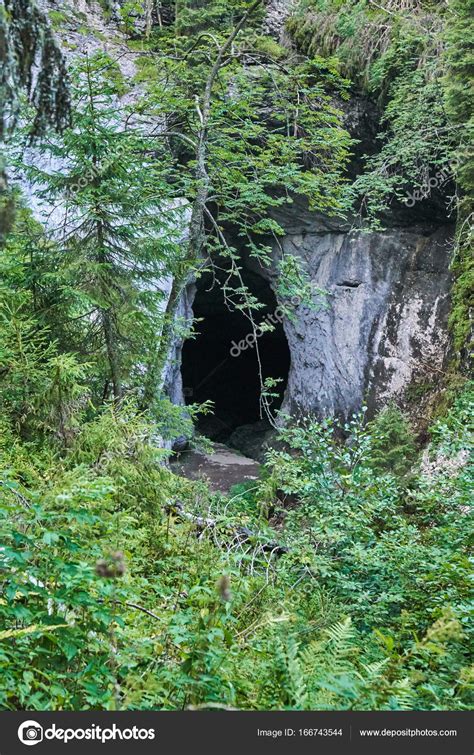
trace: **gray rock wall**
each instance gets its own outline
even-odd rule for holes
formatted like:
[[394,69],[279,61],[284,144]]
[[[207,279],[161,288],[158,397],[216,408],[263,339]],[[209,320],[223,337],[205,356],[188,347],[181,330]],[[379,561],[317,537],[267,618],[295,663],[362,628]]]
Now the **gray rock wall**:
[[[299,208],[296,215],[285,220],[288,233],[274,253],[275,264],[282,254],[291,254],[300,258],[311,281],[327,292],[326,303],[314,293],[314,309],[304,305],[295,306],[292,319],[286,319],[284,325],[291,353],[291,365],[283,410],[292,414],[311,412],[316,414],[346,416],[367,403],[370,409],[379,408],[392,400],[402,403],[408,387],[414,382],[431,378],[443,370],[449,347],[447,323],[451,279],[449,268],[452,245],[452,226],[446,225],[435,227],[418,226],[391,229],[378,233],[352,232],[343,227],[325,228],[320,219]],[[276,276],[275,266],[266,273],[275,288]]]
[[[393,400],[402,402],[409,386],[420,380],[429,380],[443,370],[449,347],[447,324],[450,283],[449,267],[452,244],[452,226],[423,221],[417,207],[400,225],[379,233],[352,232],[349,223],[319,217],[297,201],[283,211],[278,219],[287,231],[280,248],[274,248],[274,267],[260,273],[269,279],[276,291],[276,263],[280,253],[291,253],[301,258],[311,281],[328,292],[326,308],[322,309],[316,295],[314,309],[301,305],[294,310],[294,320],[286,319],[284,325],[291,353],[291,365],[283,410],[290,413],[308,412],[346,416],[366,402],[372,410]],[[42,9],[62,9],[68,20],[58,32],[68,58],[102,49],[117,57],[125,78],[131,80],[135,71],[133,56],[126,55],[121,34],[112,21],[106,21],[99,5],[81,0],[39,0]],[[184,403],[180,370],[182,339],[176,337],[164,375],[167,392],[176,404]],[[365,150],[373,137],[370,127],[375,117],[368,103],[356,100],[346,113],[352,129],[363,142]],[[278,37],[292,5],[291,0],[271,0],[267,6],[266,31]],[[179,317],[184,322],[190,319],[194,290],[192,283],[181,298]],[[139,96],[141,87],[136,87],[123,98],[127,102]]]

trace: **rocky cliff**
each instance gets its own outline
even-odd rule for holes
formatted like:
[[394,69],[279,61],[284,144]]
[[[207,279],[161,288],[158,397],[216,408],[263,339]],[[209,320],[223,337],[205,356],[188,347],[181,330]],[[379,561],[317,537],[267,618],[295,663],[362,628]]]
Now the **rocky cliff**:
[[291,364],[283,408],[288,413],[315,412],[320,415],[334,414],[345,417],[366,403],[371,411],[393,401],[404,404],[417,384],[435,383],[443,369],[449,348],[447,321],[451,278],[449,270],[452,246],[453,227],[445,222],[438,224],[416,223],[416,213],[412,225],[395,227],[374,234],[352,229],[345,224],[322,219],[297,204],[291,213],[279,218],[287,234],[274,250],[274,265],[266,274],[276,289],[276,266],[281,255],[288,253],[300,258],[311,282],[328,293],[323,307],[316,292],[313,308],[301,305],[295,307],[290,318],[285,319],[284,326],[291,354]]
[[[451,280],[450,269],[453,229],[444,216],[427,218],[416,205],[407,216],[388,218],[387,230],[369,233],[354,228],[346,222],[323,218],[309,211],[303,202],[295,202],[277,217],[286,234],[274,248],[272,267],[258,270],[276,292],[277,263],[282,253],[300,257],[310,281],[327,292],[326,305],[312,308],[300,304],[283,323],[292,360],[282,409],[290,414],[307,413],[347,416],[365,403],[372,411],[392,401],[404,404],[415,396],[419,385],[435,388],[443,371],[449,350],[447,321]],[[135,71],[133,61],[127,53],[124,38],[112,20],[106,20],[100,5],[79,0],[65,3],[42,0],[42,8],[53,13],[57,33],[68,56],[89,53],[101,48],[118,58],[124,76],[130,81]],[[180,366],[182,342],[178,339],[173,345],[166,371],[165,386],[174,403],[184,403]],[[291,2],[276,0],[268,5],[266,30],[279,38]],[[376,129],[370,130],[370,108],[363,106],[353,134],[368,152]],[[185,320],[190,320],[195,289],[191,282],[183,297],[178,315]],[[411,410],[422,414],[423,408],[411,400]],[[135,96],[133,88],[126,96],[129,100]]]

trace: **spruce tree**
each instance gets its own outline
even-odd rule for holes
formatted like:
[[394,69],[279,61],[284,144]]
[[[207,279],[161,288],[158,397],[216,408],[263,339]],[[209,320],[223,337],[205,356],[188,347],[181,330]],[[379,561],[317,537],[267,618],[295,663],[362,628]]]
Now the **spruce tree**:
[[96,391],[104,397],[122,398],[125,386],[132,387],[149,350],[154,351],[159,332],[161,291],[159,279],[167,275],[180,254],[178,240],[180,210],[170,205],[167,179],[170,164],[165,155],[156,160],[142,128],[132,114],[125,122],[117,112],[117,99],[123,87],[119,69],[106,55],[99,54],[82,62],[72,74],[73,126],[59,139],[52,138],[42,146],[50,152],[51,165],[60,165],[56,170],[27,166],[28,175],[41,190],[42,197],[55,206],[56,227],[50,227],[49,236],[58,247],[63,279],[75,303],[76,317],[83,320],[84,336],[82,350],[88,358],[93,354],[99,366]]

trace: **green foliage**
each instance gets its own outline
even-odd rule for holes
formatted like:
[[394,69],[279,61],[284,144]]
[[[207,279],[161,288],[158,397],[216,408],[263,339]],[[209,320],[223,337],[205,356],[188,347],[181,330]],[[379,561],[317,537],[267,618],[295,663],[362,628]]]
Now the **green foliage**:
[[[5,599],[0,602],[1,707],[24,709],[138,709],[227,706],[255,709],[346,709],[467,708],[471,702],[472,676],[468,666],[472,627],[468,598],[471,572],[467,549],[469,522],[465,509],[472,497],[472,477],[467,466],[439,468],[430,478],[414,472],[409,488],[393,473],[376,471],[387,428],[399,441],[395,469],[413,461],[411,445],[404,440],[407,430],[399,415],[389,424],[385,416],[367,427],[360,416],[341,429],[329,422],[298,424],[281,432],[289,452],[271,452],[268,464],[269,477],[261,484],[233,489],[228,499],[210,495],[202,485],[179,480],[162,465],[163,452],[156,448],[156,428],[129,402],[119,408],[113,403],[96,416],[83,421],[61,454],[56,444],[20,443],[4,420],[0,446],[0,527],[2,531],[1,572]],[[470,441],[467,419],[472,415],[472,395],[466,391],[445,419],[433,428],[432,457],[456,458]],[[284,517],[280,535],[289,550],[278,558],[260,547],[274,535],[260,516],[273,489],[298,498],[298,505],[276,514]],[[239,544],[234,534],[238,526],[253,532],[251,539]],[[169,502],[179,501],[190,520],[174,514]],[[196,531],[195,516],[216,524]]]
[[[443,43],[444,19],[443,10],[433,6],[421,7],[415,12],[401,3],[386,10],[381,6],[362,0],[340,3],[334,0],[308,0],[289,21],[289,29],[300,46],[311,54],[330,54],[338,57],[345,73],[352,78],[355,84],[376,101],[381,115],[378,135],[379,147],[373,154],[365,156],[362,170],[353,183],[350,193],[357,208],[361,210],[372,228],[380,228],[384,214],[397,203],[410,205],[411,198],[431,178],[440,175],[452,178],[457,136],[456,125],[449,121],[446,111],[442,80],[445,70],[443,57],[439,53]],[[446,179],[435,180],[436,187],[441,187]]]
[[[472,491],[472,471],[466,466],[440,468],[430,479],[413,473],[408,489],[399,477],[413,462],[413,442],[403,418],[392,408],[366,428],[359,417],[344,428],[345,440],[341,440],[340,429],[329,422],[300,424],[281,433],[292,451],[271,453],[269,460],[276,485],[288,496],[297,496],[300,503],[285,514],[285,529],[292,551],[293,568],[299,567],[303,586],[308,579],[331,590],[345,608],[364,640],[353,643],[364,655],[364,665],[383,660],[376,650],[377,638],[389,652],[378,667],[377,691],[364,685],[361,699],[358,661],[344,665],[348,676],[357,676],[356,688],[345,678],[343,696],[332,698],[332,705],[353,707],[451,707],[455,688],[460,690],[459,706],[467,699],[457,681],[468,659],[464,653],[472,639],[468,627],[470,609],[467,602],[471,570],[467,551],[471,526],[467,515]],[[434,427],[432,454],[454,455],[473,442],[468,426],[458,440],[458,429],[468,416],[472,394],[467,393],[451,412],[450,419]],[[337,664],[331,661],[328,669],[331,679],[329,689],[337,694]],[[385,458],[381,452],[392,442],[394,453]],[[326,705],[318,698],[312,698],[312,706]],[[399,698],[394,688],[399,686],[403,696]]]
[[45,147],[56,159],[67,160],[67,169],[60,172],[47,172],[32,165],[25,167],[32,181],[40,185],[42,196],[53,205],[59,204],[65,220],[59,233],[57,228],[48,229],[48,239],[54,248],[60,287],[68,289],[68,302],[73,319],[83,320],[83,342],[77,344],[81,352],[93,351],[98,369],[96,390],[106,396],[112,391],[116,397],[121,395],[125,383],[132,388],[139,358],[147,360],[147,349],[156,350],[160,324],[159,306],[164,296],[155,282],[170,270],[178,259],[179,209],[163,205],[170,200],[167,179],[170,162],[163,158],[159,163],[142,158],[151,145],[137,128],[123,129],[113,99],[121,93],[122,81],[117,66],[106,56],[100,54],[81,63],[73,74],[74,87],[74,128],[65,132],[60,140],[50,140]]
[[468,353],[472,339],[472,330],[471,315],[474,305],[474,264],[472,252],[473,244],[473,238],[472,229],[469,224],[471,219],[465,219],[465,225],[460,225],[456,247],[457,254],[454,261],[453,268],[456,277],[452,293],[452,307],[449,320],[458,361],[460,355],[464,356]]
[[[100,694],[103,707],[113,707],[114,685],[113,674],[108,667],[111,640],[109,628],[115,612],[110,586],[94,577],[93,560],[101,555],[100,538],[114,538],[113,514],[109,514],[111,487],[109,482],[77,477],[77,473],[64,479],[61,486],[30,498],[14,480],[6,479],[2,482],[2,569],[8,571],[8,583],[1,606],[2,624],[7,625],[13,621],[19,626],[42,625],[41,634],[29,633],[4,641],[1,655],[2,675],[1,707],[31,707],[37,709],[93,706]],[[6,528],[5,517],[11,517],[15,526]],[[113,592],[121,597],[123,591],[114,587]],[[74,670],[75,684],[71,685],[69,679]],[[87,662],[82,659],[86,647]]]
[[143,3],[138,0],[127,0],[119,9],[119,13],[123,29],[127,36],[131,36],[134,34],[136,27],[136,20],[143,11]]
[[[168,303],[161,354],[165,353],[175,330],[176,303],[188,280],[203,270],[202,255],[206,256],[209,268],[220,271],[225,281],[222,290],[225,301],[231,306],[244,311],[254,327],[254,313],[261,305],[245,286],[241,274],[241,258],[244,251],[265,265],[269,264],[269,242],[284,232],[274,215],[277,207],[292,203],[294,194],[306,196],[311,208],[331,215],[344,213],[343,175],[352,139],[342,125],[342,112],[334,105],[334,93],[346,97],[346,85],[332,60],[302,60],[288,69],[262,55],[252,46],[256,39],[252,29],[247,38],[244,31],[232,41],[232,55],[222,57],[229,31],[226,20],[216,22],[216,28],[193,37],[176,35],[179,17],[177,21],[153,37],[153,51],[138,57],[140,69],[136,79],[147,82],[147,94],[139,111],[153,122],[165,124],[163,129],[154,128],[155,152],[174,164],[170,185],[176,199],[185,197],[189,205],[189,241],[181,267],[176,267],[172,294]],[[236,18],[241,18],[244,7],[253,7],[251,3],[239,3]],[[209,8],[220,12],[224,5],[211,3]],[[158,359],[152,377],[162,367]],[[255,20],[253,14],[246,22],[249,27]]]
[[473,422],[474,410],[473,399],[474,386],[471,380],[457,390],[452,406],[445,412],[443,417],[439,419],[431,429],[431,433],[436,449],[450,457],[455,455],[464,449],[470,449],[474,427]]
[[[344,95],[345,85],[331,61],[306,61],[288,71],[257,65],[244,65],[237,54],[235,62],[223,68],[213,93],[208,134],[208,156],[206,168],[219,205],[218,221],[220,226],[226,221],[233,222],[246,242],[251,233],[260,235],[279,232],[278,225],[268,217],[272,207],[291,201],[290,192],[307,194],[313,206],[331,213],[341,211],[341,179],[351,140],[341,125],[341,113],[332,104],[331,94],[336,89]],[[154,57],[138,58],[142,79],[152,69],[148,105],[154,115],[173,122],[169,129],[176,140],[175,149],[188,162],[189,172],[182,175],[184,193],[192,196],[196,191],[194,180],[195,154],[185,146],[199,137],[200,117],[195,101],[201,99],[216,43],[203,36],[179,56],[171,55],[171,42],[162,39]],[[209,233],[208,244],[223,244],[215,228],[216,240]],[[329,173],[334,180],[326,180]]]
[[453,268],[456,278],[453,288],[450,320],[455,348],[458,353],[458,363],[463,361],[472,339],[472,311],[474,304],[473,221],[474,205],[473,200],[474,182],[472,146],[473,126],[473,92],[469,82],[471,77],[473,49],[472,38],[472,3],[465,0],[458,0],[450,6],[445,34],[446,44],[445,56],[447,69],[443,82],[446,108],[450,121],[457,129],[458,136],[455,155],[456,163],[456,179],[459,185],[458,210],[458,221]]
[[285,59],[288,54],[288,50],[271,37],[270,36],[260,35],[251,36],[247,35],[245,41],[250,43],[253,51],[254,51],[266,58],[273,61],[277,61]]
[[442,197],[448,214],[457,211],[456,240],[452,266],[455,275],[450,322],[458,365],[466,363],[469,342],[472,338],[473,275],[472,268],[473,187],[472,133],[473,91],[469,83],[472,71],[472,0],[457,0],[449,5],[422,3],[412,8],[403,3],[391,3],[388,8],[362,0],[341,3],[337,0],[303,0],[289,20],[288,28],[299,47],[310,55],[337,55],[343,70],[363,92],[375,100],[381,114],[377,138],[380,148],[362,158],[362,168],[349,190],[356,209],[361,211],[371,229],[381,229],[390,207],[412,206],[435,193]]
[[[176,0],[175,5],[174,32],[178,35],[191,36],[213,29],[225,32],[238,20],[251,4],[250,0],[206,0]],[[260,7],[251,20],[251,24],[256,24],[262,19],[264,7]]]
[[[138,78],[148,92],[130,111],[119,100],[128,87],[115,61],[100,53],[72,71],[73,128],[49,136],[37,148],[45,159],[26,166],[35,198],[60,212],[60,226],[35,220],[20,198],[8,192],[0,269],[0,709],[173,709],[229,706],[244,709],[464,709],[472,706],[472,607],[469,603],[472,569],[468,551],[473,477],[468,455],[472,437],[472,386],[468,386],[431,430],[431,445],[419,464],[410,424],[393,406],[367,424],[363,413],[344,424],[307,418],[282,429],[279,450],[270,453],[260,481],[238,485],[225,497],[174,475],[166,465],[170,440],[191,434],[196,407],[173,407],[157,388],[145,401],[143,384],[163,343],[165,295],[159,281],[170,274],[181,286],[207,260],[230,276],[222,294],[245,312],[260,307],[239,278],[242,249],[268,264],[268,239],[283,233],[272,212],[300,193],[320,213],[344,212],[343,175],[351,143],[333,96],[347,97],[348,87],[332,54],[343,48],[360,58],[370,50],[370,34],[360,36],[368,19],[389,30],[360,77],[385,103],[383,160],[399,150],[395,172],[382,176],[383,186],[401,187],[399,168],[410,158],[407,143],[432,110],[432,124],[441,124],[438,84],[419,16],[389,24],[385,14],[362,3],[318,2],[328,55],[321,57],[321,43],[287,66],[282,48],[258,31],[258,12],[235,44],[211,85],[208,123],[203,133],[204,92],[218,48],[249,2],[165,2],[168,25],[139,43]],[[279,298],[309,303],[315,295],[295,257],[287,255],[279,267]],[[190,252],[180,232],[192,228],[187,213],[208,178],[203,244]],[[143,3],[125,3],[121,7],[128,34],[136,34],[145,10]],[[444,140],[434,149],[432,135],[417,150],[433,165],[447,154]],[[24,170],[22,133],[16,134],[15,168]],[[206,140],[204,174],[197,171],[199,141]],[[276,382],[271,380],[261,388],[270,401]],[[239,244],[229,245],[226,233],[230,226]],[[351,73],[350,60],[341,56],[343,73]],[[450,94],[447,109],[456,108],[456,96]],[[407,121],[407,107],[413,109],[414,127]],[[177,323],[176,332],[184,333],[188,323]]]
[[68,22],[69,18],[67,14],[61,11],[51,10],[48,14],[50,21],[52,26],[56,31],[60,29],[64,26],[64,24]]
[[474,183],[472,152],[473,106],[474,95],[469,82],[472,71],[472,56],[473,50],[472,33],[472,2],[468,0],[456,0],[449,7],[445,33],[445,40],[446,44],[445,57],[447,71],[443,82],[446,108],[450,122],[456,125],[461,131],[458,141],[458,151],[457,180],[471,202]]
[[416,448],[414,435],[407,419],[396,406],[392,405],[384,409],[376,418],[371,427],[372,439],[372,447],[370,460],[372,469],[378,474],[391,473],[398,476],[404,476],[412,467],[416,457]]
[[[46,17],[33,0],[23,0],[17,3],[10,0],[1,0],[0,10],[0,139],[16,124],[19,101],[19,91],[25,92],[34,109],[34,113],[30,126],[30,131],[34,136],[43,132],[50,123],[62,130],[69,122],[69,98],[67,86],[67,74],[64,61]],[[33,70],[36,63],[40,63],[38,75],[34,76]]]

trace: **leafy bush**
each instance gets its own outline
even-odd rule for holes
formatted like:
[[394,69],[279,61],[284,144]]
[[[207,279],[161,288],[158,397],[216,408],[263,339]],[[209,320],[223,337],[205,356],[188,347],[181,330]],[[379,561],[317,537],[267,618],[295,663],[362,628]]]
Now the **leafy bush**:
[[415,10],[394,2],[389,9],[365,0],[352,0],[342,3],[337,0],[304,0],[289,19],[288,28],[300,48],[312,55],[331,55],[338,59],[343,72],[352,79],[355,88],[374,101],[379,115],[374,153],[362,156],[362,168],[352,185],[350,193],[357,208],[361,209],[371,228],[380,228],[388,208],[409,202],[415,191],[422,200],[424,187],[431,177],[438,176],[437,185],[445,183],[449,190],[458,143],[456,130],[450,122],[446,111],[443,78],[446,72],[446,64],[442,53],[446,24],[444,9],[435,5],[421,4]]
[[[1,445],[1,576],[4,598],[0,603],[2,679],[0,705],[5,708],[43,709],[208,707],[334,709],[468,708],[473,684],[468,655],[472,635],[468,599],[471,573],[467,549],[472,478],[466,466],[439,468],[433,477],[414,472],[407,487],[405,478],[386,470],[376,470],[383,431],[357,417],[343,429],[330,422],[306,421],[281,432],[289,450],[270,453],[267,478],[255,490],[244,484],[227,497],[210,495],[203,485],[180,480],[165,468],[149,422],[129,404],[120,409],[112,405],[99,416],[83,423],[65,453],[18,443],[6,424]],[[471,399],[467,393],[433,430],[432,455],[457,456],[468,441],[466,419]],[[277,555],[265,546],[275,535],[264,518],[264,504],[272,496],[280,528],[276,538],[288,549]],[[292,507],[281,511],[274,491],[291,495]],[[406,465],[412,461],[412,448],[401,443],[397,455],[407,449]],[[248,533],[243,540],[235,536],[241,527]]]
[[[472,489],[472,475],[467,467],[439,469],[434,476],[413,475],[408,489],[399,474],[405,474],[413,461],[413,442],[400,415],[393,409],[382,414],[373,426],[365,426],[360,416],[342,429],[327,421],[320,424],[312,421],[287,429],[282,436],[291,449],[287,452],[272,452],[269,461],[277,484],[285,494],[298,497],[300,504],[285,513],[285,530],[291,555],[287,557],[299,574],[330,590],[365,639],[363,647],[368,648],[378,638],[390,652],[387,667],[392,675],[394,657],[400,673],[409,674],[412,704],[422,707],[451,707],[459,676],[467,674],[468,650],[470,638],[468,597],[471,572],[468,551],[470,524],[468,513]],[[436,443],[432,453],[443,448],[457,449],[455,424],[466,410],[465,397],[451,414],[449,430],[445,423],[440,423],[432,430]],[[372,660],[380,658],[372,646]],[[464,691],[456,703],[462,705]],[[464,449],[467,442],[467,429],[464,433]],[[346,435],[346,441],[341,440],[341,429]],[[433,636],[439,644],[434,651]],[[385,444],[392,445],[392,454]]]

